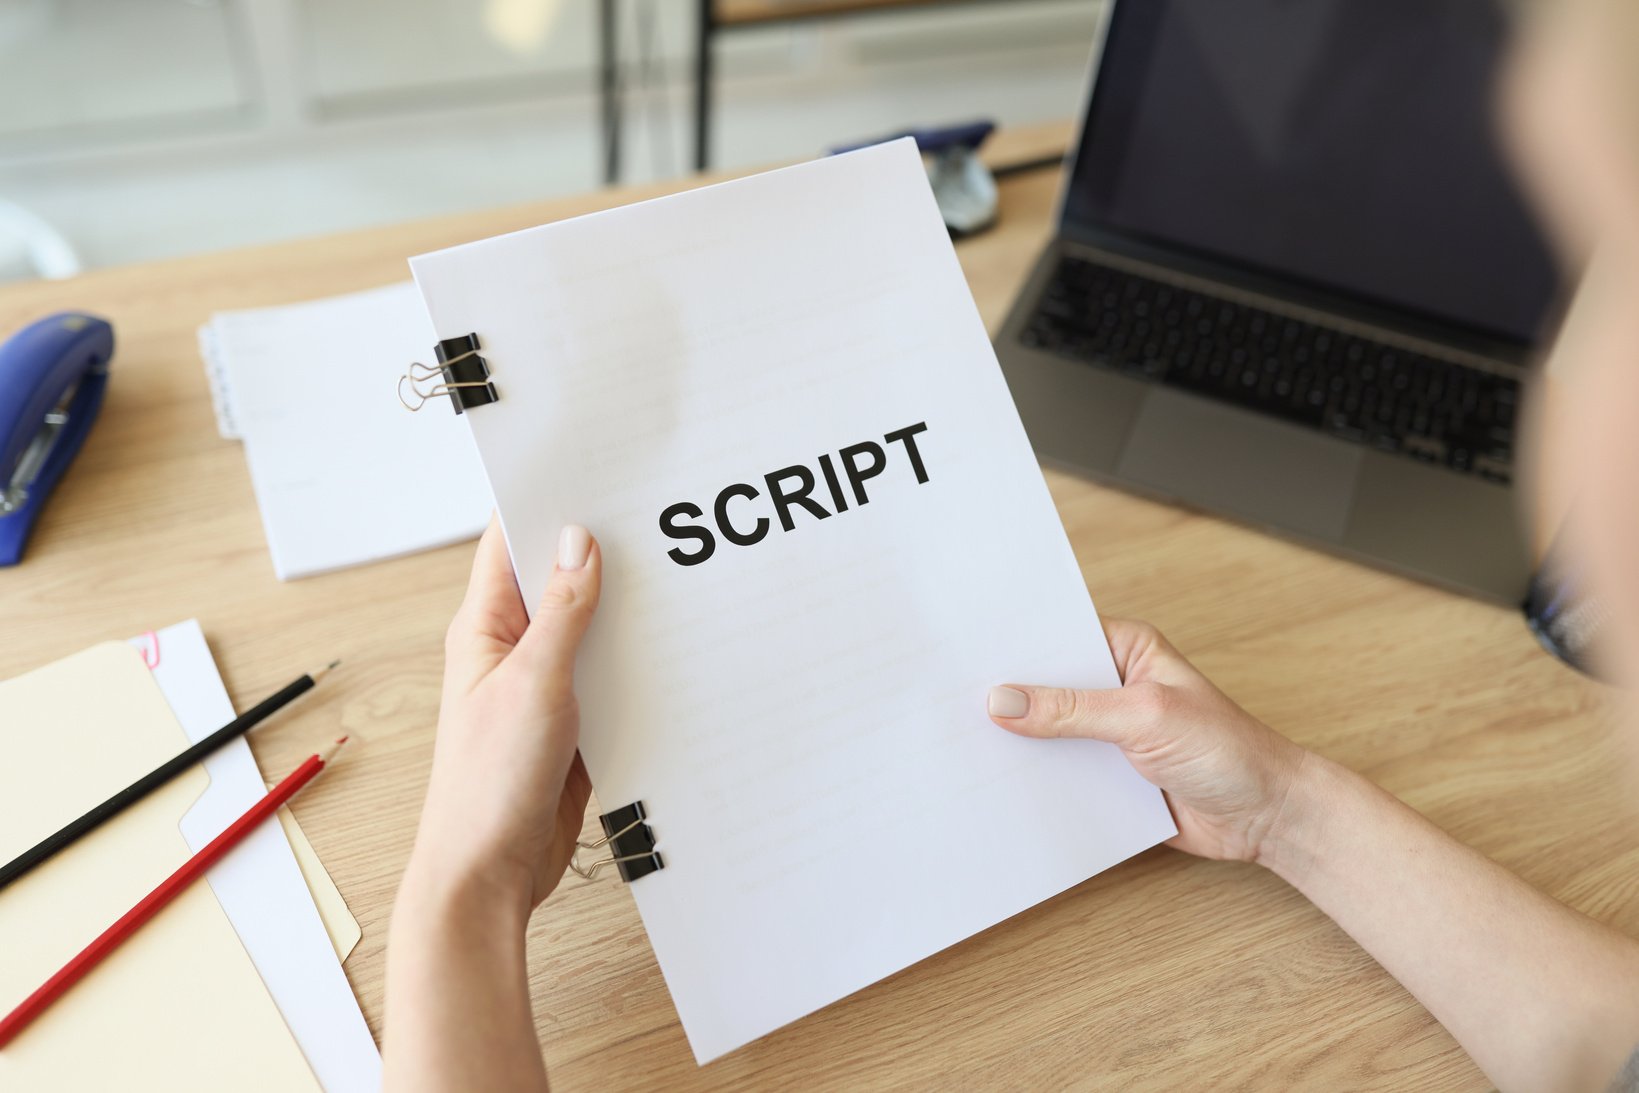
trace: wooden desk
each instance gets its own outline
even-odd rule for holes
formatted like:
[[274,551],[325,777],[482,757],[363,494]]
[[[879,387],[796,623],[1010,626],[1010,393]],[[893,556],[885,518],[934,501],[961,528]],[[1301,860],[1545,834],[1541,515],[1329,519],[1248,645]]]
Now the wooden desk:
[[[709,1066],[696,1069],[629,896],[620,884],[566,882],[533,921],[530,965],[539,1032],[557,1089],[828,1088],[1488,1088],[1475,1068],[1405,992],[1318,912],[1266,872],[1156,850]],[[432,748],[444,628],[465,586],[470,544],[286,585],[274,580],[241,450],[217,437],[193,334],[211,310],[285,302],[402,280],[408,255],[617,203],[655,190],[601,194],[0,290],[0,331],[67,306],[110,316],[120,339],[104,417],[48,510],[23,567],[0,572],[0,678],[100,642],[198,615],[241,707],[318,661],[341,655],[347,666],[310,700],[254,739],[264,771],[283,773],[316,736],[342,727],[367,743],[296,805],[298,814],[365,931],[347,970],[373,1028],[381,1033],[385,936],[394,890],[411,844]],[[1053,474],[1050,482],[1089,584],[1105,613],[1151,618],[1248,709],[1308,745],[1369,774],[1460,836],[1586,912],[1639,932],[1639,854],[1598,692],[1539,652],[1517,617],[1224,523]],[[1057,179],[1048,171],[1005,181],[1002,226],[959,249],[987,321],[997,324],[1047,228]],[[999,140],[997,161],[1024,159],[1065,143],[1067,129],[1054,125]],[[893,831],[860,853],[892,852]],[[1007,862],[979,862],[1004,885]]]

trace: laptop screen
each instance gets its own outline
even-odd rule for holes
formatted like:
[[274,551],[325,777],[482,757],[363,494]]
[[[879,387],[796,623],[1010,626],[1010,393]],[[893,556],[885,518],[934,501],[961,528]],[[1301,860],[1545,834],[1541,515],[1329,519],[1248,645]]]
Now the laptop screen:
[[1493,102],[1508,26],[1499,0],[1123,0],[1116,5],[1064,209],[1065,227],[1099,229],[1523,343],[1538,339],[1559,286],[1558,273],[1504,161]]

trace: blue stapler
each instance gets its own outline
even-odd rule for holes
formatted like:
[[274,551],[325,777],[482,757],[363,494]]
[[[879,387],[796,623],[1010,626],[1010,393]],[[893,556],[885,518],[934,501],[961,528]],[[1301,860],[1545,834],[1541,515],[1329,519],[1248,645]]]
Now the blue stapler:
[[114,344],[112,326],[106,321],[86,314],[60,313],[31,324],[0,345],[0,566],[16,565],[44,503],[85,440],[102,404]]
[[999,196],[995,178],[978,155],[978,149],[995,128],[994,122],[976,121],[947,127],[917,129],[831,149],[833,155],[908,136],[914,138],[927,163],[929,179],[940,211],[953,238],[973,235],[988,228],[996,221]]

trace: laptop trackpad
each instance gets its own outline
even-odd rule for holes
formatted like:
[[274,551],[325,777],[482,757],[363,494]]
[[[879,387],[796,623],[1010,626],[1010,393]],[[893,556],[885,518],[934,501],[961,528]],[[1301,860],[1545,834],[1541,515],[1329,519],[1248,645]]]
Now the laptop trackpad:
[[1164,389],[1155,389],[1146,397],[1116,471],[1118,475],[1191,505],[1224,511],[1247,520],[1275,525],[1300,533],[1332,540],[1342,539],[1363,453],[1346,444],[1300,428]]

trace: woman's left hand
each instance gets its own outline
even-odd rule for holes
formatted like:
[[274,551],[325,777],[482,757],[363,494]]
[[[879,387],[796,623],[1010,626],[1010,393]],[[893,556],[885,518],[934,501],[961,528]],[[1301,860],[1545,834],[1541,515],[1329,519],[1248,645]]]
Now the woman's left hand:
[[573,687],[576,653],[597,606],[601,581],[601,551],[585,528],[570,525],[562,533],[556,566],[532,620],[525,610],[499,526],[493,519],[478,546],[467,595],[446,634],[446,669],[431,780],[409,872],[434,885],[472,883],[524,899],[532,909],[553,891],[571,859],[591,787],[578,753],[579,714]]

